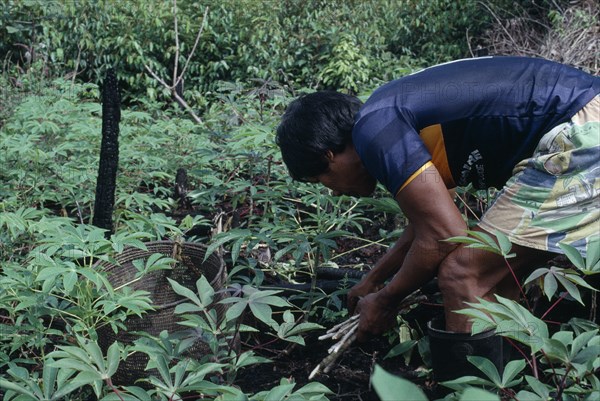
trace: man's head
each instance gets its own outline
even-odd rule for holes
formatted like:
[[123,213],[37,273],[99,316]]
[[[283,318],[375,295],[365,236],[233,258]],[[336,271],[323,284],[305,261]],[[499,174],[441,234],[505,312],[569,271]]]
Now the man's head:
[[291,175],[296,181],[319,182],[339,193],[355,195],[366,195],[371,193],[375,186],[375,181],[365,170],[352,144],[352,132],[355,117],[362,104],[358,98],[331,91],[323,91],[301,96],[289,105],[278,128],[276,141],[281,150],[283,159]]

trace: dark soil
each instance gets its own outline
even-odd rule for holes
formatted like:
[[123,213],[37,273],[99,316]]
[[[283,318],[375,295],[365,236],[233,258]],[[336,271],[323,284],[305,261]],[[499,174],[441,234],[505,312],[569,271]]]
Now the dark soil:
[[[306,346],[292,345],[284,349],[273,349],[267,345],[272,338],[261,338],[260,335],[245,342],[242,348],[253,349],[258,355],[271,359],[272,363],[253,366],[241,372],[235,382],[245,393],[255,393],[259,391],[268,390],[279,384],[281,378],[292,378],[297,383],[295,390],[312,381],[317,381],[328,387],[334,393],[327,397],[332,400],[380,400],[370,385],[370,378],[376,364],[392,374],[403,377],[418,385],[433,399],[439,395],[441,390],[430,378],[429,371],[417,348],[413,348],[408,365],[403,356],[389,358],[385,357],[393,347],[398,344],[398,338],[393,341],[384,336],[373,338],[364,343],[354,343],[336,362],[328,373],[321,373],[312,380],[307,380],[310,373],[328,354],[327,350],[335,342],[331,340],[318,340],[318,336],[322,335],[326,329],[334,325],[338,321],[329,323],[320,323],[327,328],[312,332],[305,338]],[[423,336],[427,322],[442,312],[435,281],[423,288],[428,301],[418,305],[402,317],[419,333],[419,337]]]
[[[428,391],[434,392],[435,388],[431,382],[427,381],[427,375],[421,377],[416,373],[420,360],[417,355],[414,362],[407,366],[401,357],[383,359],[392,347],[385,338],[381,337],[362,344],[354,345],[344,353],[329,372],[325,374],[320,374],[312,380],[320,382],[329,388],[334,394],[327,396],[332,400],[380,400],[370,385],[370,377],[376,363],[389,372],[404,377],[421,386]],[[293,347],[289,352],[283,351],[277,353],[265,352],[264,356],[270,357],[274,363],[256,365],[241,373],[236,382],[242,390],[248,393],[254,393],[272,388],[279,384],[281,378],[293,378],[297,384],[294,389],[298,389],[309,382],[308,377],[310,373],[327,355],[327,349],[333,343],[326,341],[319,341],[316,335],[311,335],[306,340],[306,347]]]

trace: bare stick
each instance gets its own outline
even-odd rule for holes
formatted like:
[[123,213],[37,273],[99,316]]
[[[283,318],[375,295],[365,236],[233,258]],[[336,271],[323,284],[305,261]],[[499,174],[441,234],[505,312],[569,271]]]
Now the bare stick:
[[329,349],[329,353],[334,353],[339,352],[340,349],[348,342],[351,337],[353,337],[356,332],[358,328],[358,322],[350,328],[341,338],[341,340]]
[[333,337],[341,328],[345,326],[350,325],[359,318],[359,314],[355,315],[354,315],[348,319],[334,326],[327,331],[327,334],[320,336],[319,339],[320,340]]
[[312,380],[315,376],[321,372],[321,369],[324,373],[328,373],[331,368],[335,363],[339,357],[356,339],[356,335],[352,335],[350,338],[341,345],[337,351],[330,354],[324,359],[319,364],[309,375],[309,380]]
[[[341,355],[356,339],[356,334],[358,330],[359,320],[360,314],[355,314],[348,319],[332,327],[323,335],[318,337],[319,340],[331,339],[340,340],[328,349],[328,356],[323,359],[309,375],[309,380],[313,379],[319,372],[328,373]],[[425,300],[427,296],[421,295],[419,289],[403,299],[398,308],[400,314],[406,313],[412,306]]]

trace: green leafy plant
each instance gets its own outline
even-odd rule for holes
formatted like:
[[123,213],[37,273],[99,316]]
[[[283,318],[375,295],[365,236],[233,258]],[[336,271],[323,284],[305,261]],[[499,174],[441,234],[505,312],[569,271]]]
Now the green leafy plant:
[[[489,385],[504,391],[521,383],[514,380],[527,364],[533,373],[533,379],[526,380],[536,394],[554,394],[555,399],[570,399],[567,393],[590,400],[596,392],[600,383],[595,375],[600,365],[600,338],[597,325],[589,322],[594,329],[589,329],[576,336],[571,330],[562,330],[551,335],[547,325],[515,302],[496,296],[498,303],[481,300],[476,304],[470,304],[471,308],[459,311],[473,318],[473,333],[491,328],[495,329],[498,334],[525,345],[530,349],[531,355],[524,360],[511,361],[501,379],[489,362],[476,358],[472,360],[491,379],[487,381],[477,378],[463,378],[445,384],[455,388],[468,384]],[[543,375],[548,375],[547,379],[540,381]],[[523,389],[528,395],[532,392],[528,389]]]
[[72,381],[73,377],[77,371],[72,369],[64,368],[59,368],[53,365],[54,361],[49,358],[43,368],[41,378],[37,372],[31,375],[27,369],[18,366],[10,362],[7,372],[12,380],[0,378],[0,388],[6,391],[4,399],[7,401],[14,400],[22,400],[57,401],[62,400],[67,396],[84,385],[86,384],[81,381]]
[[[399,394],[402,394],[403,399],[418,401],[428,401],[429,399],[425,394],[422,389],[415,384],[407,380],[389,373],[377,364],[371,378],[371,382],[381,400],[396,400]],[[481,389],[471,387],[467,387],[458,394],[453,394],[451,398],[445,399],[455,399],[459,401],[499,401],[500,399],[497,395]]]

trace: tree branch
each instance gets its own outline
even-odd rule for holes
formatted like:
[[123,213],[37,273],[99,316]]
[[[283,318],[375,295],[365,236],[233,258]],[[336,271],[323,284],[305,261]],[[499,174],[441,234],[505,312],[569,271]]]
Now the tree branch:
[[205,21],[207,20],[208,8],[206,6],[205,10],[200,28],[195,40],[195,42],[188,57],[180,75],[177,80],[174,84],[175,88],[179,83],[179,82],[183,77],[189,65],[191,58],[195,52],[205,25]]
[[177,8],[177,0],[173,0],[173,12],[174,20],[175,42],[175,57],[173,75],[173,87],[177,86],[176,82],[181,78],[178,78],[178,66],[180,50],[179,39],[178,29]]
[[202,21],[192,49],[186,60],[184,67],[180,73],[178,73],[179,67],[180,46],[178,29],[177,6],[177,0],[173,0],[173,5],[175,40],[175,56],[172,83],[171,85],[161,78],[145,63],[144,66],[148,73],[170,92],[173,97],[192,117],[197,123],[202,124],[202,120],[177,91],[178,86],[182,80],[188,67],[192,57],[196,50],[207,19],[208,11],[208,7],[206,7],[204,13]]

